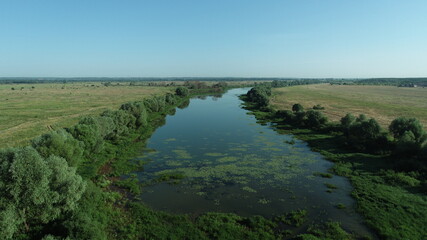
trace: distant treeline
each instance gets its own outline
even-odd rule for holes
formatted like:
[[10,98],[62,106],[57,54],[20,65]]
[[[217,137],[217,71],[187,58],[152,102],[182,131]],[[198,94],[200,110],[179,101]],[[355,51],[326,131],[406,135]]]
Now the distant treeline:
[[427,87],[427,78],[371,78],[367,79],[337,78],[236,78],[226,77],[222,78],[208,77],[180,77],[158,78],[151,77],[143,78],[118,78],[96,77],[66,78],[30,78],[22,77],[8,78],[4,77],[0,79],[0,84],[26,84],[49,83],[99,82],[104,84],[106,86],[117,86],[121,83],[130,83],[130,86],[140,85],[157,86],[158,84],[163,85],[167,83],[156,83],[159,82],[251,82],[255,85],[259,83],[271,82],[273,87],[284,87],[289,86],[311,84],[328,83],[334,85],[378,85],[404,87]]
[[105,77],[90,77],[68,78],[61,78],[49,77],[43,78],[21,77],[0,77],[0,82],[5,84],[10,83],[57,83],[80,82],[146,82],[169,81],[221,81],[231,81],[229,82],[238,81],[270,81],[277,80],[284,81],[295,80],[297,79],[285,78],[243,78],[221,77],[220,78],[214,77],[169,77],[165,78],[159,77],[160,78],[150,77],[145,77],[141,78],[137,77],[119,77],[115,78]]
[[370,79],[363,79],[352,81],[337,81],[331,82],[332,84],[353,85],[381,85],[388,86],[409,87],[426,87],[427,85],[427,78],[372,78]]
[[157,78],[153,77],[89,77],[64,78],[48,77],[35,78],[31,77],[0,77],[0,83],[6,84],[15,83],[60,83],[85,82],[151,82],[180,81],[184,82],[189,81],[200,81],[227,82],[237,82],[241,81],[258,82],[273,81],[288,82],[299,81],[324,83],[346,81],[353,81],[357,79],[345,79],[323,78],[250,78],[228,77],[167,77],[163,78],[161,77]]

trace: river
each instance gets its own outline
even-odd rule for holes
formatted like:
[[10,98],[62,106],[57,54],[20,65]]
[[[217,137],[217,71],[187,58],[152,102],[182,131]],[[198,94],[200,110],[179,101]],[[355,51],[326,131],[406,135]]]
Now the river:
[[[190,105],[186,108],[177,110],[175,114],[167,117],[165,125],[157,129],[147,143],[146,148],[135,161],[145,161],[144,170],[136,173],[141,182],[146,183],[140,197],[143,202],[155,209],[176,213],[184,213],[196,216],[207,211],[230,212],[245,216],[258,215],[269,217],[300,209],[307,209],[309,223],[332,220],[341,222],[344,229],[362,235],[370,235],[368,229],[362,224],[362,219],[355,211],[355,203],[350,194],[352,187],[347,179],[339,176],[324,178],[314,173],[326,173],[333,164],[322,157],[319,153],[311,151],[306,143],[287,135],[277,133],[272,125],[259,125],[254,116],[241,107],[242,101],[237,97],[247,92],[247,88],[231,89],[220,97],[209,96],[191,99]],[[172,179],[165,182],[158,179]]]

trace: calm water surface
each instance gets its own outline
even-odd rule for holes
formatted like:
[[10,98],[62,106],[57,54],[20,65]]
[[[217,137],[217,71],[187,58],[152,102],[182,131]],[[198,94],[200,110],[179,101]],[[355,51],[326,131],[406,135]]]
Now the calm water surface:
[[[245,216],[258,215],[268,217],[299,209],[308,209],[310,221],[322,221],[331,220],[341,222],[346,230],[369,235],[368,231],[361,222],[361,217],[354,212],[354,200],[350,197],[351,187],[347,179],[337,176],[330,178],[323,178],[313,175],[314,172],[326,172],[332,165],[319,154],[310,150],[307,144],[288,135],[279,134],[270,126],[263,126],[256,123],[255,117],[242,108],[238,96],[247,92],[248,89],[232,89],[220,97],[206,97],[202,99],[192,99],[188,108],[176,110],[175,115],[167,117],[165,125],[157,129],[147,143],[147,147],[137,161],[147,161],[143,171],[137,173],[139,181],[152,183],[143,187],[141,198],[143,202],[155,209],[176,213],[185,213],[196,215],[209,211],[230,212]],[[155,181],[171,174],[186,177],[180,180],[165,182]],[[335,184],[338,188],[328,192],[325,183]],[[344,204],[347,209],[338,209],[336,204]]]

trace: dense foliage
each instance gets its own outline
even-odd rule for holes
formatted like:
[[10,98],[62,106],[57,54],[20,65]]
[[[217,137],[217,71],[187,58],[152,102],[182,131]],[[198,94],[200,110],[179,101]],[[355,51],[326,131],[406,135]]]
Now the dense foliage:
[[11,239],[19,233],[23,231],[29,231],[39,224],[45,224],[60,217],[63,214],[74,210],[77,206],[77,202],[81,197],[85,189],[85,183],[80,176],[76,174],[76,169],[68,166],[67,162],[63,158],[52,155],[47,158],[43,158],[34,148],[29,147],[4,150],[0,152],[0,189],[1,193],[0,198],[0,235],[5,239]]
[[[5,149],[0,152],[0,233],[1,239],[15,239],[40,238],[46,235],[47,240],[57,234],[63,237],[68,236],[77,239],[105,239],[108,234],[109,214],[116,214],[108,203],[113,203],[117,196],[102,192],[92,181],[102,185],[96,177],[96,169],[103,165],[110,157],[115,156],[114,151],[121,152],[115,146],[127,143],[129,136],[138,132],[144,132],[149,126],[149,118],[187,99],[177,95],[167,94],[142,101],[123,104],[117,111],[107,110],[99,116],[82,118],[77,125],[67,129],[60,129],[43,135],[32,140],[31,147]],[[77,168],[83,173],[92,167],[91,174],[83,174],[86,180],[76,173]],[[59,233],[50,228],[54,225],[56,229],[62,229]]]

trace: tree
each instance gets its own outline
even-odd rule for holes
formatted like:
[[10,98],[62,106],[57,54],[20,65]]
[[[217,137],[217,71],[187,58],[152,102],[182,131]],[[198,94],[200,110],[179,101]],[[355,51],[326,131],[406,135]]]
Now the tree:
[[[132,103],[128,103],[121,105],[120,109],[126,111],[131,114],[136,118],[136,123],[135,121],[136,127],[146,126],[147,124],[147,112],[145,106],[143,102],[130,102]],[[169,93],[168,92],[168,96],[170,95],[175,96]]]
[[121,136],[125,136],[125,135],[129,134],[129,129],[136,128],[136,118],[131,114],[126,111],[122,110],[115,111],[109,110],[102,112],[101,116],[111,118],[113,121],[113,125],[114,127],[112,133],[107,137],[110,139],[116,139]]
[[306,113],[306,118],[305,122],[308,127],[315,128],[319,128],[326,124],[328,120],[326,116],[324,116],[321,112],[313,110],[308,110]]
[[319,104],[315,105],[313,107],[314,110],[324,110],[325,108]]
[[426,140],[427,136],[423,127],[417,119],[413,118],[399,117],[392,121],[389,127],[390,132],[392,133],[395,139],[396,145],[395,153],[401,155],[416,155],[421,151],[423,144]]
[[86,157],[90,158],[93,153],[98,153],[103,150],[104,144],[104,140],[101,134],[99,127],[95,124],[88,124],[81,122],[83,123],[79,123],[71,128],[67,130],[74,138],[84,143],[85,148],[84,152]]
[[257,102],[258,106],[263,107],[267,107],[269,104],[269,99],[267,95],[261,94],[259,95],[258,96]]
[[181,87],[177,87],[175,91],[176,95],[183,97],[188,96],[189,92],[188,88],[186,87],[185,87],[179,86]]
[[70,166],[78,166],[78,165],[82,159],[82,155],[84,150],[84,143],[77,140],[70,134],[63,129],[59,129],[61,130],[53,131],[36,138],[31,141],[32,145],[39,153],[42,157],[46,158],[52,155],[55,155],[66,159]]
[[7,239],[13,238],[14,234],[19,231],[25,229],[27,232],[33,224],[47,223],[58,218],[62,214],[75,209],[78,201],[84,192],[86,184],[76,172],[75,168],[69,167],[65,159],[56,156],[52,156],[46,159],[40,156],[34,148],[30,147],[9,149],[0,152],[0,196],[0,235]]
[[298,103],[296,105],[295,103],[292,107],[292,111],[296,112],[300,112],[304,111],[304,109],[302,105]]
[[356,122],[350,126],[348,134],[348,138],[349,138],[351,143],[357,148],[362,149],[362,150],[376,147],[378,144],[378,140],[382,135],[382,131],[380,126],[376,120],[371,118],[372,119],[361,121],[356,120]]
[[414,140],[419,143],[421,143],[425,140],[425,136],[426,132],[421,124],[417,119],[413,118],[399,117],[392,121],[389,127],[390,132],[391,132],[396,139],[400,139],[405,133],[405,132],[410,131],[414,136]]
[[341,117],[340,123],[341,121],[341,126],[344,128],[348,128],[355,123],[356,119],[351,113],[346,114],[342,119]]
[[352,125],[356,122],[356,118],[350,113],[348,113],[340,120],[341,124],[342,130],[345,136],[348,136],[349,134],[349,130]]

